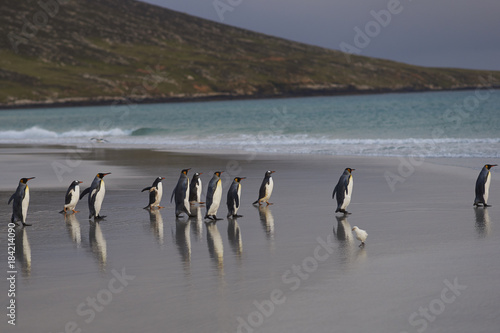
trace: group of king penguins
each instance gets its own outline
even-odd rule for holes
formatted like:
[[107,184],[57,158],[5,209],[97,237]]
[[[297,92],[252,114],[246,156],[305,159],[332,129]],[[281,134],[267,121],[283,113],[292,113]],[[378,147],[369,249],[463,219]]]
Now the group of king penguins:
[[[177,218],[184,213],[191,217],[191,204],[201,204],[205,203],[206,207],[205,219],[212,221],[221,220],[216,216],[222,199],[222,181],[220,177],[223,171],[215,171],[208,185],[206,196],[206,202],[201,202],[202,184],[200,177],[201,173],[195,173],[191,181],[187,174],[190,169],[183,169],[176,186],[172,192],[171,201],[175,200],[175,214]],[[81,181],[76,180],[72,182],[66,193],[64,208],[61,213],[69,212],[78,213],[75,209],[78,201],[88,194],[89,217],[97,221],[106,216],[99,216],[105,193],[105,184],[103,178],[111,173],[98,173],[90,186],[80,193],[80,187]],[[27,182],[35,177],[20,179],[16,192],[9,198],[8,205],[13,200],[13,210],[11,221],[17,225],[17,221],[21,221],[24,226],[28,226],[26,219],[29,203],[29,189]],[[345,209],[350,205],[353,188],[353,180],[352,173],[355,169],[346,167],[333,191],[332,200],[336,197],[337,203],[336,213],[351,214]],[[490,169],[497,164],[485,164],[476,181],[474,206],[490,207],[487,203],[491,181]],[[227,193],[227,199],[228,217],[242,217],[237,214],[241,201],[241,181],[246,177],[235,177]],[[149,202],[145,209],[161,209],[160,203],[163,193],[162,181],[165,177],[157,177],[151,186],[141,190],[149,192]],[[264,178],[260,187],[258,199],[252,204],[260,205],[265,202],[268,206],[274,185],[272,174],[276,171],[266,171]],[[366,231],[354,226],[352,229],[363,247],[368,235]]]
[[[220,177],[223,171],[216,171],[209,183],[206,195],[206,202],[201,202],[202,184],[200,177],[201,173],[195,173],[190,183],[187,173],[191,169],[183,169],[181,173],[177,184],[172,193],[171,200],[175,200],[175,214],[177,218],[184,213],[192,217],[190,206],[196,204],[206,204],[206,210],[205,219],[212,221],[221,220],[216,216],[222,197],[222,181]],[[111,173],[98,173],[92,182],[91,186],[80,192],[80,185],[82,181],[76,180],[71,183],[66,192],[64,208],[60,213],[66,213],[70,211],[77,214],[76,205],[84,196],[88,194],[89,219],[96,221],[102,220],[106,216],[101,216],[100,212],[106,190],[103,178]],[[13,201],[13,210],[11,222],[18,225],[17,221],[21,221],[23,226],[29,226],[26,221],[30,195],[27,182],[35,177],[20,179],[16,192],[9,198],[8,205]],[[235,177],[227,193],[228,217],[242,217],[236,213],[240,207],[241,199],[241,180],[246,177]],[[149,202],[145,209],[159,209],[163,208],[160,204],[163,193],[162,177],[157,177],[151,186],[144,188],[141,192],[149,191]],[[261,205],[265,202],[268,206],[274,185],[272,174],[276,171],[267,171],[260,187],[258,199],[253,204]]]

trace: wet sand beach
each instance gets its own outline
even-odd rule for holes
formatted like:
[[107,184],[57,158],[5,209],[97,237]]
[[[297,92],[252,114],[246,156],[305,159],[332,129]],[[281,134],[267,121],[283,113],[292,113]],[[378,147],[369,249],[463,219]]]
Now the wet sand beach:
[[[248,155],[223,152],[216,154],[169,152],[144,149],[80,149],[71,147],[1,145],[2,170],[0,177],[1,212],[0,244],[6,244],[11,207],[6,204],[21,177],[37,177],[29,182],[31,198],[27,222],[34,225],[16,229],[17,303],[16,326],[10,326],[5,318],[0,325],[2,332],[122,332],[303,332],[497,332],[500,322],[498,303],[500,297],[498,256],[500,252],[500,177],[494,168],[488,209],[473,207],[475,181],[483,164],[500,164],[498,159],[465,158],[424,160],[393,157],[349,157],[310,155]],[[218,214],[223,220],[207,225],[202,219],[206,207],[200,207],[197,217],[176,219],[170,196],[183,168],[191,168],[189,176],[202,171],[203,194],[214,171],[223,171],[223,197]],[[101,212],[107,218],[99,223],[89,221],[86,197],[76,206],[80,213],[65,216],[58,213],[62,208],[66,189],[73,179],[83,180],[82,188],[88,187],[97,172],[112,172],[106,179],[106,195]],[[353,168],[354,187],[349,215],[335,214],[336,202],[331,198],[334,187],[346,166]],[[241,218],[227,219],[226,194],[232,178],[237,176],[246,177],[242,182]],[[163,210],[150,212],[143,209],[148,200],[147,194],[139,192],[159,176],[164,176]],[[270,207],[253,207],[265,170],[276,170]],[[369,233],[365,248],[361,248],[350,230],[355,224]],[[4,245],[0,257],[6,275],[7,251]],[[4,305],[8,288],[5,278],[0,285]]]

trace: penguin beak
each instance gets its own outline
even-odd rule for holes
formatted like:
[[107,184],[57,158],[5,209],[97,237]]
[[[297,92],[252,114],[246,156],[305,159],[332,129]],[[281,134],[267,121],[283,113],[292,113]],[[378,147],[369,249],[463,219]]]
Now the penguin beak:
[[29,177],[31,178],[26,178],[27,180],[28,181],[32,179],[35,179],[35,177]]
[[79,184],[83,183],[83,181],[78,181]]
[[102,173],[102,177],[106,176],[107,175],[112,174],[110,172],[108,173]]
[[275,171],[271,171],[271,174],[277,172]]

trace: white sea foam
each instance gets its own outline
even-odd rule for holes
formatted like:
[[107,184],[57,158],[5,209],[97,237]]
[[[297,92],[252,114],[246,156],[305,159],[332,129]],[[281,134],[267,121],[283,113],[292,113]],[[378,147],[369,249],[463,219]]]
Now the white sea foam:
[[385,156],[414,156],[437,157],[500,157],[500,138],[441,138],[437,139],[423,138],[393,139],[342,139],[325,136],[314,136],[305,134],[287,135],[275,135],[223,134],[203,136],[199,135],[145,135],[141,136],[131,135],[135,131],[116,128],[104,131],[90,130],[73,130],[60,133],[35,126],[21,131],[10,130],[6,131],[0,131],[0,143],[11,143],[70,144],[74,145],[87,144],[92,137],[106,138],[108,141],[103,147],[107,146],[111,147],[136,146],[165,149],[186,150],[228,150],[244,152],[334,155]]

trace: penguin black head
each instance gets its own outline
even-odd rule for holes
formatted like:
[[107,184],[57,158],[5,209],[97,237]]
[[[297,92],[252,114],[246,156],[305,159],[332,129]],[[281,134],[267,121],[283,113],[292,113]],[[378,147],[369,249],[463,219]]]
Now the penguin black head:
[[266,171],[266,172],[265,176],[268,177],[270,177],[272,173],[275,173],[275,171],[271,171],[270,170]]
[[485,166],[488,170],[495,166],[498,166],[495,164],[493,165],[487,164]]
[[20,183],[26,184],[29,180],[33,179],[36,177],[32,177],[28,178],[22,178],[20,179]]
[[234,180],[235,181],[239,183],[242,179],[246,179],[246,177],[235,177]]
[[199,178],[200,175],[204,173],[197,173],[199,172],[195,173],[193,176],[193,179],[195,179]]
[[215,175],[218,177],[222,176],[220,175],[225,171],[218,171],[214,172],[214,176]]
[[101,179],[105,177],[103,176],[109,175],[107,174],[111,174],[110,172],[108,173],[99,173],[95,176]]
[[346,168],[345,170],[349,172],[350,173],[356,169],[350,168]]
[[190,168],[186,169],[183,169],[181,172],[182,174],[187,175],[187,174],[190,169]]
[[84,182],[78,180],[74,180],[71,185],[75,186],[82,183]]

